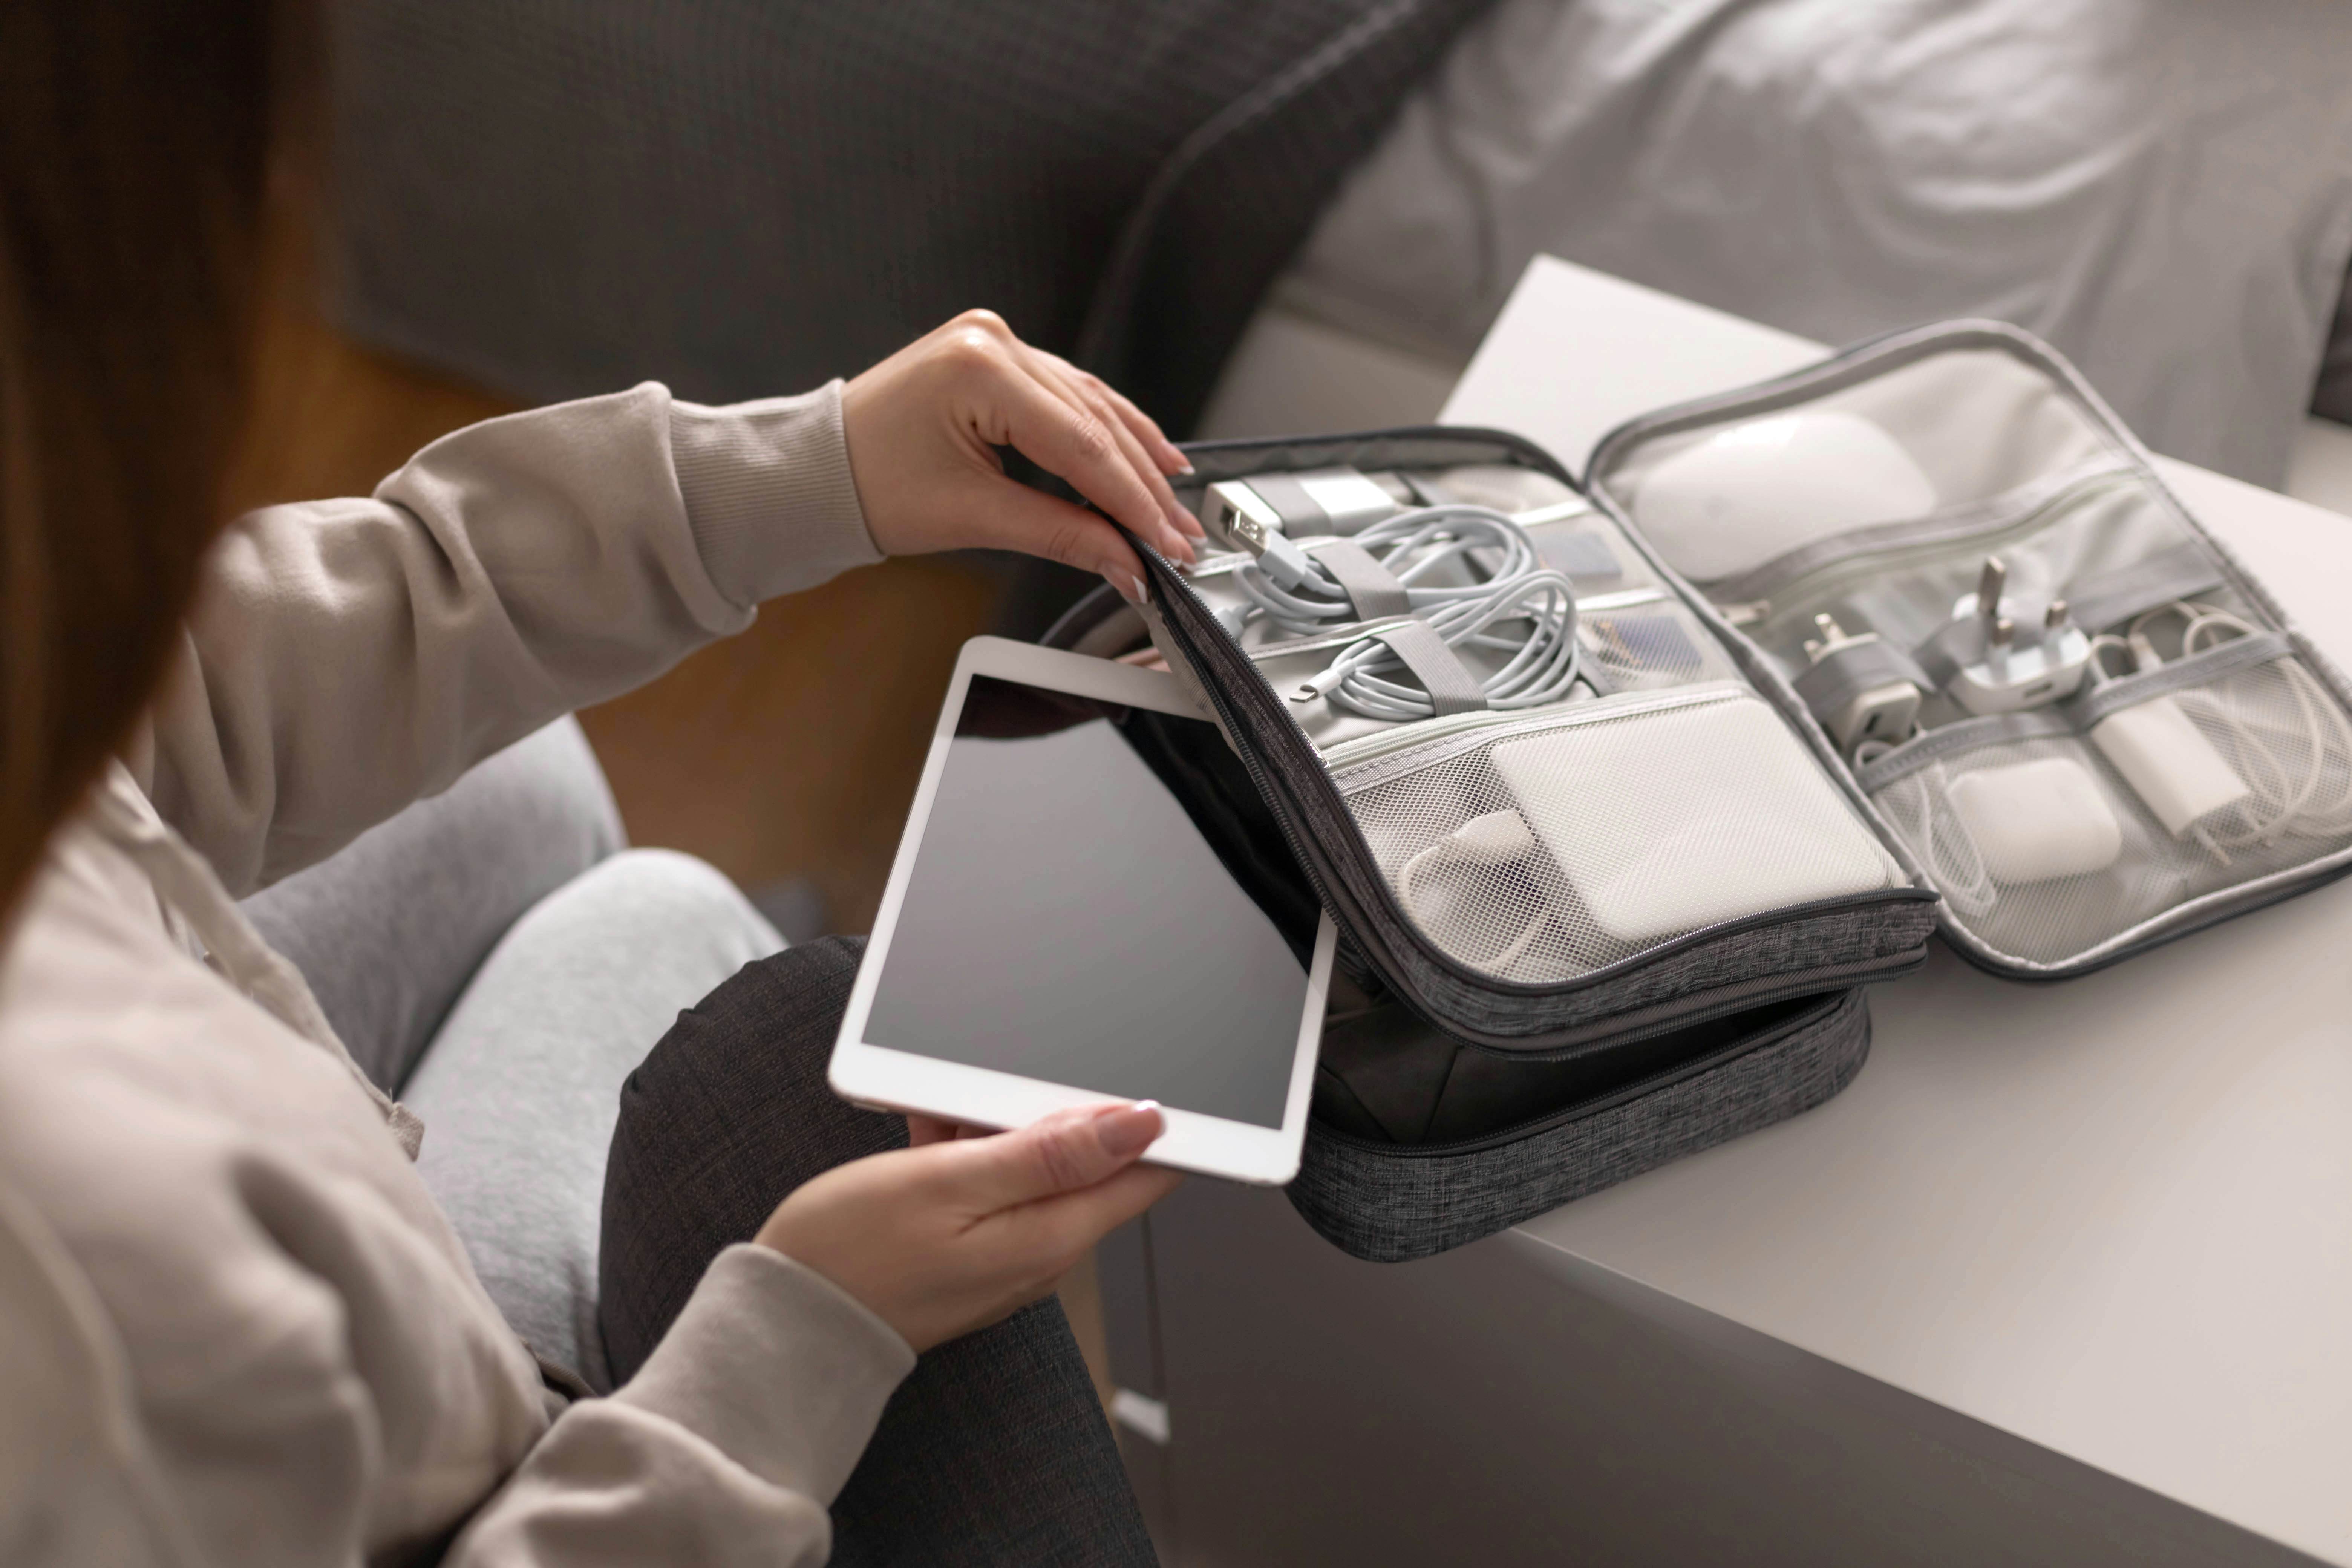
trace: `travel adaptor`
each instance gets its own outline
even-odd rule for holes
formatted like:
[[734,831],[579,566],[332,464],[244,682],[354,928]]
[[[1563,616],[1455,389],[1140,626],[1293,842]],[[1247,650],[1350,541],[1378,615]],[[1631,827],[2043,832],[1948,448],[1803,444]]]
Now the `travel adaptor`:
[[1902,672],[1911,662],[1893,656],[1875,632],[1848,634],[1831,615],[1824,613],[1813,616],[1820,637],[1806,640],[1803,647],[1813,668],[1836,683],[1833,692],[1817,707],[1808,689],[1814,681],[1801,676],[1797,688],[1840,750],[1850,754],[1867,741],[1898,745],[1911,735],[1924,696],[1919,685]]
[[2021,630],[2002,605],[2008,568],[1998,555],[1985,562],[1977,591],[1956,600],[1952,615],[1954,625],[1972,624],[1981,631],[1979,657],[1962,659],[1946,690],[1967,711],[1980,716],[2019,711],[2060,700],[2080,689],[2092,664],[2090,637],[2072,621],[2066,600],[2055,597],[2047,604],[2036,627]]

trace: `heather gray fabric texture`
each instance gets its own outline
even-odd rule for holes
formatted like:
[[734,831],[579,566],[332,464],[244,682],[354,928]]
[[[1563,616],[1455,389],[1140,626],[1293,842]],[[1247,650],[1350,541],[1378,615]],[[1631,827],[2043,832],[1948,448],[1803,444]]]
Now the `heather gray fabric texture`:
[[457,1003],[404,1089],[404,1100],[427,1124],[417,1171],[458,1232],[487,1289],[518,1335],[542,1357],[576,1371],[596,1390],[612,1387],[595,1321],[604,1165],[625,1080],[680,1014],[749,963],[781,950],[782,940],[724,876],[700,861],[667,850],[629,850],[607,858],[535,904],[503,935]]
[[1010,0],[956,5],[837,5],[808,0],[678,0],[661,5],[575,5],[551,0],[356,0],[328,9],[335,174],[331,233],[345,322],[370,340],[537,399],[660,377],[693,398],[730,402],[856,372],[968,306],[990,305],[1036,344],[1086,359],[1174,429],[1188,425],[1265,286],[1301,240],[1327,195],[1483,0]]
[[1606,1099],[1597,1110],[1563,1111],[1554,1120],[1465,1149],[1377,1144],[1337,1136],[1310,1123],[1300,1173],[1286,1190],[1294,1206],[1318,1233],[1353,1256],[1374,1261],[1405,1261],[1466,1244],[1657,1166],[1800,1113],[1834,1096],[1859,1072],[1869,1048],[1870,1026],[1864,992],[1855,988],[1722,1053],[1685,1076],[1651,1090]]
[[[905,1145],[904,1119],[859,1110],[835,1097],[824,1078],[865,941],[832,936],[751,964],[684,1013],[625,1082],[604,1190],[603,1321],[615,1374],[629,1376],[686,1305],[712,1255],[751,1236],[781,1198],[812,1177],[847,1161]],[[862,1458],[832,1505],[835,1568],[902,1563],[1108,1568],[1155,1561],[1119,1458],[1059,1303],[1049,1297],[996,1325],[925,1352],[889,1401]]]
[[483,761],[440,795],[420,801],[363,834],[327,860],[291,875],[242,901],[241,908],[270,946],[295,963],[352,1057],[379,1086],[396,1095],[469,978],[511,924],[537,901],[626,845],[625,830],[604,774],[576,719],[566,717]]

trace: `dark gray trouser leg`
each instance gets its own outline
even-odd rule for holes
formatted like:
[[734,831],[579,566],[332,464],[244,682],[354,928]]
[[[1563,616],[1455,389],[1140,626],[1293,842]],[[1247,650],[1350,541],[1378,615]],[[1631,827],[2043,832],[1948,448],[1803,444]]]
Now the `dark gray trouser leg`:
[[[905,1143],[901,1119],[858,1110],[837,1100],[824,1081],[824,1068],[864,943],[833,937],[751,963],[681,1017],[626,1082],[606,1175],[599,1300],[613,1374],[624,1379],[642,1363],[720,1247],[751,1237],[778,1201],[802,1183],[838,1163]],[[1119,1458],[1058,1301],[1049,1299],[993,1327],[928,1352],[888,1405],[865,1457],[834,1506],[835,1565],[873,1564],[1008,1564],[1076,1568],[1156,1562]]]
[[578,722],[568,716],[480,762],[442,795],[418,802],[325,859],[245,900],[241,908],[267,941],[297,965],[355,1059],[382,1087],[397,1093],[475,971],[515,921],[544,897],[627,845],[607,782]]

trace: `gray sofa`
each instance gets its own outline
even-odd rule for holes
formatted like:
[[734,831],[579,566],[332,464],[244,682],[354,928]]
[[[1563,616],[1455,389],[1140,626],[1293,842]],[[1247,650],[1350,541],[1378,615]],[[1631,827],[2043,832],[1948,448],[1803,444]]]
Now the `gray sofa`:
[[327,237],[336,312],[360,338],[528,398],[574,395],[659,377],[688,396],[719,401],[795,389],[858,369],[966,306],[992,305],[1026,336],[1108,374],[1175,430],[1189,426],[1249,313],[1341,174],[1370,145],[1406,91],[1486,0],[914,0],[854,5],[766,0],[342,0],[330,11],[334,200]]

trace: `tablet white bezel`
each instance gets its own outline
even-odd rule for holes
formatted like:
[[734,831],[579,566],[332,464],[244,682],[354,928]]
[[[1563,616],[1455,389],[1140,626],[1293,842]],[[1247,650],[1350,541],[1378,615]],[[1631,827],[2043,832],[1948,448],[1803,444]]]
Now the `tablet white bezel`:
[[[828,1079],[836,1092],[854,1101],[994,1128],[1020,1127],[1058,1109],[1116,1102],[1116,1096],[878,1047],[863,1038],[871,1006],[971,677],[982,673],[1043,689],[1193,718],[1206,718],[1177,679],[1161,672],[990,637],[967,641],[956,665],[917,793],[832,1057]],[[1265,1185],[1286,1183],[1298,1167],[1337,931],[1327,913],[1319,921],[1281,1125],[1274,1129],[1163,1106],[1166,1130],[1145,1157],[1154,1163]]]

